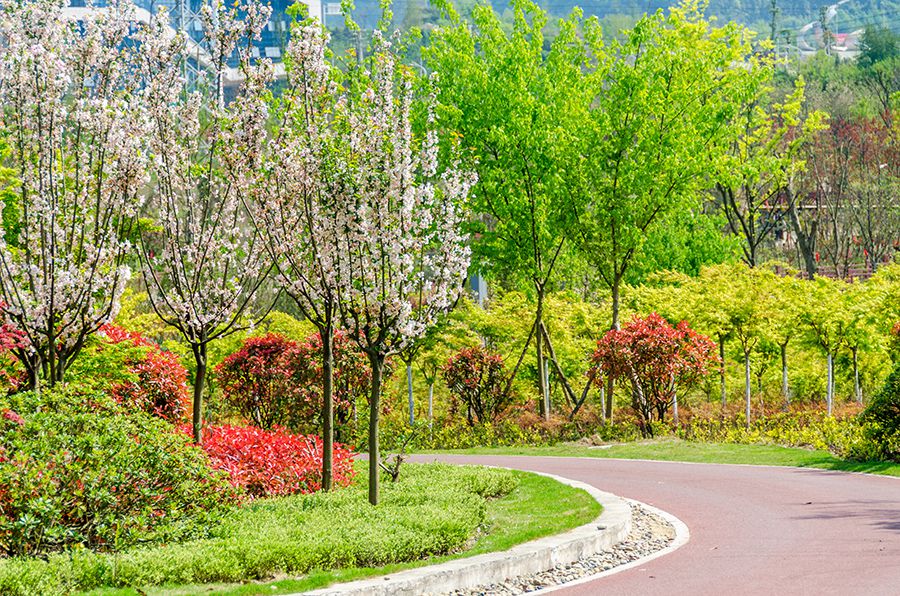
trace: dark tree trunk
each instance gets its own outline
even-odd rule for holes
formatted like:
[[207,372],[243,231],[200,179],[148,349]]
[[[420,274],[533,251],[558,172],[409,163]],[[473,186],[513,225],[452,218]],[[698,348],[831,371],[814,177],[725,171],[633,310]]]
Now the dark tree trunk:
[[751,420],[751,379],[750,356],[749,351],[745,351],[744,354],[745,380],[745,405],[746,427],[749,431]]
[[406,363],[406,372],[407,380],[408,398],[409,420],[410,426],[414,426],[415,422],[414,403],[413,387],[412,368],[412,361]]
[[379,429],[380,401],[384,360],[382,356],[370,353],[369,358],[372,373],[370,399],[368,450],[369,462],[369,474],[368,497],[370,504],[377,505],[379,501],[380,487],[379,467],[380,461]]
[[545,359],[543,351],[544,342],[540,334],[542,328],[543,302],[544,297],[542,288],[538,285],[537,289],[538,295],[537,297],[538,301],[535,328],[537,330],[536,343],[536,354],[538,377],[538,386],[540,397],[538,405],[541,414],[545,420],[549,420],[550,415],[549,404],[549,393],[546,381],[545,368]]
[[334,325],[332,320],[329,316],[325,325],[320,330],[322,342],[323,390],[322,419],[322,441],[323,445],[322,462],[322,490],[329,491],[333,488],[333,456],[334,434],[334,401],[333,397],[334,371]]
[[720,335],[719,338],[720,374],[720,384],[721,400],[723,411],[727,405],[726,376],[725,367],[725,337]]
[[791,398],[790,394],[788,374],[787,353],[786,351],[787,347],[787,342],[780,345],[782,372],[782,391],[785,402],[785,407],[789,408]]
[[797,202],[794,197],[789,197],[788,206],[788,211],[790,222],[797,239],[797,245],[804,263],[805,271],[809,279],[813,279],[817,272],[817,264],[815,256],[816,250],[816,222],[812,222],[809,232],[803,229],[799,216]]
[[[617,275],[612,286],[612,305],[611,330],[620,330],[620,289],[621,279]],[[612,422],[613,414],[613,404],[614,398],[615,382],[612,376],[608,376],[607,379],[605,400],[603,417],[605,421]]]
[[195,444],[201,445],[202,437],[202,419],[203,393],[205,388],[207,372],[207,342],[203,341],[192,346],[192,350],[195,358],[196,370],[193,392],[192,413],[192,423],[193,437]]

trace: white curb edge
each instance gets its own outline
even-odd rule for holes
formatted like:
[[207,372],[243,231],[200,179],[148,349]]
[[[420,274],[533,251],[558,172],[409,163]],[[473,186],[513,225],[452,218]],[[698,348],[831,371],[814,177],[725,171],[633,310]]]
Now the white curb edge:
[[669,522],[675,528],[675,538],[668,546],[646,556],[592,575],[584,576],[569,582],[546,587],[529,593],[529,595],[539,595],[546,594],[573,586],[590,582],[628,570],[645,564],[657,558],[667,555],[688,543],[690,539],[690,533],[686,524],[674,515],[639,501],[627,499],[628,502],[638,505],[650,512],[655,514]]
[[546,537],[515,546],[506,551],[489,553],[363,580],[344,583],[304,593],[310,596],[380,596],[403,595],[415,596],[428,593],[439,593],[471,588],[486,584],[499,583],[514,577],[536,574],[561,565],[566,565],[608,549],[624,539],[631,531],[632,517],[630,506],[621,497],[602,491],[588,484],[549,474],[537,473],[567,485],[585,490],[604,507],[602,514],[592,522],[558,535]]

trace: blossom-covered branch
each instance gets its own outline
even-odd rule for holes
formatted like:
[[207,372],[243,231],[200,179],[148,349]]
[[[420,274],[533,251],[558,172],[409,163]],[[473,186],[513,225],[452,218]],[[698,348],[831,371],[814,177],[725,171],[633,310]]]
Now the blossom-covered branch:
[[41,379],[52,385],[63,380],[65,371],[85,343],[86,338],[114,317],[130,270],[126,261],[133,224],[141,202],[139,192],[147,180],[145,147],[147,125],[133,72],[141,52],[133,41],[134,5],[113,0],[104,9],[86,13],[78,23],[65,17],[62,3],[54,0],[3,3],[0,7],[0,37],[4,49],[0,67],[0,101],[3,105],[2,133],[10,142],[9,161],[18,180],[14,183],[15,205],[7,205],[5,237],[0,237],[0,295],[4,302],[3,315],[27,340],[16,353],[29,374],[29,386],[36,387]]
[[[143,270],[153,308],[164,321],[179,330],[190,345],[196,361],[193,420],[195,440],[200,440],[202,394],[207,366],[207,343],[237,330],[252,304],[253,296],[266,277],[269,267],[261,236],[250,220],[247,203],[260,161],[268,110],[265,98],[273,67],[267,59],[251,64],[249,48],[267,22],[269,9],[254,2],[228,10],[220,1],[204,7],[203,18],[206,39],[214,56],[214,96],[204,95],[200,81],[195,91],[188,91],[182,73],[187,56],[184,34],[163,35],[169,20],[164,8],[141,36],[145,102],[151,123],[149,140],[155,184],[151,202],[161,229],[142,235]],[[221,85],[227,58],[237,50],[244,79],[236,97],[226,106]]]

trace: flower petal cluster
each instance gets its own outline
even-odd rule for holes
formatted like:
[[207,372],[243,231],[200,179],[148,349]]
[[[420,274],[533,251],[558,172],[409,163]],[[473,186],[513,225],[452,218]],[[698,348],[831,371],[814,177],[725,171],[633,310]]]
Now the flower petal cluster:
[[131,273],[126,257],[131,247],[129,236],[142,201],[141,190],[148,180],[148,159],[144,143],[148,129],[134,75],[142,52],[132,41],[134,7],[130,2],[112,0],[104,10],[92,11],[76,22],[63,16],[63,4],[53,0],[35,0],[0,4],[0,34],[4,48],[0,62],[0,100],[7,110],[0,126],[4,138],[9,140],[9,160],[15,171],[18,221],[0,240],[0,286],[5,320],[21,332],[29,345],[18,352],[34,383],[44,369],[51,383],[61,380],[66,367],[89,335],[116,315],[122,290]]

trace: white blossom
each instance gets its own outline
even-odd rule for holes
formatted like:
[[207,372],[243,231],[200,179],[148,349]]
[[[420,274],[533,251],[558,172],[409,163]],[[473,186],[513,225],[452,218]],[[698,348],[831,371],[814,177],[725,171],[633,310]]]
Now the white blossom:
[[[248,53],[240,52],[243,80],[235,98],[226,105],[218,88],[214,99],[187,88],[183,75],[185,62],[188,58],[183,35],[164,35],[169,19],[163,10],[141,35],[143,95],[151,123],[148,139],[151,168],[156,180],[149,203],[161,229],[144,235],[142,252],[145,276],[154,308],[162,319],[180,330],[193,348],[204,352],[207,342],[235,330],[269,268],[260,235],[253,226],[247,208],[251,188],[257,176],[268,113],[265,97],[273,74],[271,62],[263,60],[251,65]],[[241,42],[258,37],[269,10],[254,3],[227,10],[220,1],[203,7],[205,35],[217,58],[212,76],[218,81],[227,65],[225,60]]]
[[64,3],[52,0],[0,1],[0,34],[3,50],[0,60],[0,100],[5,108],[1,126],[10,146],[9,160],[17,179],[8,190],[15,195],[19,213],[6,213],[16,221],[0,240],[0,289],[5,317],[25,334],[29,346],[19,354],[35,385],[41,376],[51,384],[59,381],[88,336],[113,317],[130,270],[125,262],[134,220],[141,205],[140,190],[147,181],[147,162],[144,142],[148,128],[132,73],[137,66],[139,49],[130,40],[135,9],[131,3],[112,0],[105,9],[87,13],[79,23],[63,16]]

